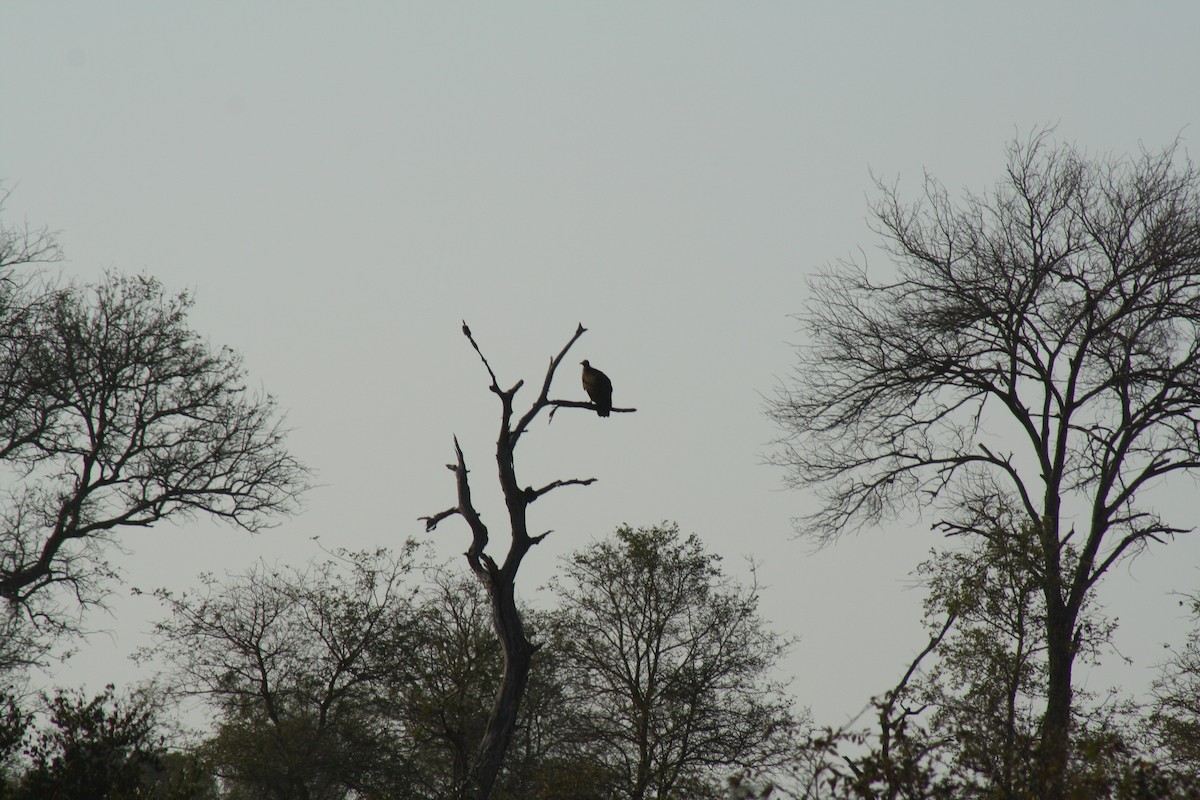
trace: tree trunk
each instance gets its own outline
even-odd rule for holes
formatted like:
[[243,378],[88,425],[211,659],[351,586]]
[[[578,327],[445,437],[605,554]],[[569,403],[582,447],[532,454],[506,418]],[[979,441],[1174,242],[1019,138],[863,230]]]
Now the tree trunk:
[[1075,616],[1068,605],[1063,603],[1060,597],[1047,597],[1047,644],[1048,676],[1046,709],[1041,724],[1041,738],[1038,757],[1038,773],[1044,783],[1046,800],[1064,800],[1067,793],[1067,774],[1072,698],[1072,670],[1075,653],[1074,638]]
[[486,581],[488,591],[492,599],[494,628],[503,647],[504,667],[485,734],[481,742],[472,782],[471,796],[476,800],[487,800],[501,768],[515,728],[522,698],[528,681],[534,647],[527,638],[515,602],[514,581],[496,574],[496,579]]

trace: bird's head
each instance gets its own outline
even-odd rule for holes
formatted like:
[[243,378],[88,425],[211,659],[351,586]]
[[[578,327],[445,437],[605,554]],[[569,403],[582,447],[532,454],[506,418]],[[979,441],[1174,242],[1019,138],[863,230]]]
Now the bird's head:
[[588,368],[590,367],[590,362],[586,359],[580,362],[583,367]]

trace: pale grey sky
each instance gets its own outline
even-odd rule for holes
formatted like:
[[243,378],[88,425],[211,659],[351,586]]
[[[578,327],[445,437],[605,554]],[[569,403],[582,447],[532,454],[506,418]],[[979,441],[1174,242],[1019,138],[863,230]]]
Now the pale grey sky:
[[[816,554],[794,539],[789,519],[812,507],[761,460],[774,434],[761,400],[789,370],[807,273],[860,247],[881,262],[864,221],[871,169],[915,194],[925,169],[952,188],[982,188],[1000,177],[1005,141],[1038,126],[1057,123],[1058,137],[1098,154],[1161,146],[1180,136],[1194,155],[1200,112],[1200,6],[1193,2],[819,3],[561,3],[7,2],[0,6],[0,174],[14,190],[6,216],[61,230],[68,276],[93,277],[106,268],[149,272],[197,297],[193,324],[213,341],[240,349],[252,376],[289,411],[295,451],[319,473],[304,514],[257,538],[199,523],[122,535],[129,584],[191,586],[200,570],[241,570],[256,558],[300,562],[325,546],[370,547],[424,534],[416,518],[451,505],[451,435],[459,434],[494,525],[501,523],[489,462],[499,406],[458,326],[466,318],[504,382],[535,381],[580,321],[588,328],[554,394],[582,399],[575,362],[586,357],[613,377],[616,404],[638,406],[637,415],[560,414],[523,443],[519,473],[531,485],[567,477],[598,477],[592,488],[560,490],[534,506],[534,527],[556,532],[528,557],[523,582],[530,592],[550,576],[558,557],[619,525],[678,520],[744,576],[743,555],[760,560],[765,612],[777,629],[801,637],[789,664],[797,697],[825,722],[839,723],[892,683],[923,641],[908,573],[935,542],[920,519],[861,534]],[[1133,666],[1110,665],[1101,678],[1141,689],[1166,640],[1182,638],[1182,615],[1169,591],[1200,587],[1200,543],[1187,541],[1120,569],[1104,589],[1105,606],[1122,621],[1118,644]],[[160,611],[152,600],[116,594],[113,617],[90,620],[106,630],[56,678],[99,685],[134,673],[125,658]],[[466,548],[466,530],[451,520],[434,537],[447,558]],[[1194,484],[1171,487],[1183,523],[1195,514]]]

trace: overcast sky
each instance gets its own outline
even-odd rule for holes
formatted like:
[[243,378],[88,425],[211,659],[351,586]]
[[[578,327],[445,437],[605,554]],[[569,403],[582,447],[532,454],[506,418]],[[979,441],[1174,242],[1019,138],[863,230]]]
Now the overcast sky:
[[[453,504],[452,434],[461,438],[487,520],[503,524],[491,476],[498,403],[459,325],[466,319],[504,384],[540,383],[546,364],[582,322],[586,328],[552,394],[581,400],[577,362],[585,357],[613,378],[615,404],[639,410],[605,419],[575,411],[538,424],[517,453],[523,484],[596,476],[593,487],[560,489],[533,507],[532,528],[555,532],[528,557],[521,581],[530,597],[566,553],[616,528],[676,520],[745,577],[745,556],[759,560],[765,613],[778,630],[801,638],[787,664],[797,697],[824,722],[839,723],[893,683],[924,641],[910,571],[937,542],[924,518],[864,532],[817,553],[795,537],[790,519],[812,509],[812,498],[782,489],[782,475],[763,463],[775,434],[762,405],[790,369],[807,274],[861,247],[874,264],[884,262],[864,221],[874,171],[914,198],[925,170],[952,188],[983,189],[1001,176],[1005,141],[1045,124],[1094,155],[1161,147],[1180,136],[1194,158],[1200,149],[1200,5],[1191,2],[785,3],[23,2],[0,4],[0,175],[11,189],[6,219],[61,230],[66,275],[92,279],[106,269],[149,273],[196,296],[192,324],[213,342],[239,349],[254,383],[275,395],[288,414],[294,452],[317,471],[303,514],[258,537],[200,522],[121,535],[127,586],[187,588],[201,571],[241,571],[258,558],[299,564],[323,546],[374,547],[425,535],[417,518]],[[1184,540],[1118,569],[1101,591],[1108,613],[1120,618],[1119,658],[1087,681],[1144,689],[1167,641],[1183,640],[1182,612],[1170,591],[1200,588],[1200,543]],[[89,647],[49,679],[97,687],[137,676],[127,657],[162,610],[120,588]],[[451,519],[431,537],[447,559],[467,547],[466,526]],[[1194,524],[1196,485],[1184,481],[1172,487],[1176,522]]]

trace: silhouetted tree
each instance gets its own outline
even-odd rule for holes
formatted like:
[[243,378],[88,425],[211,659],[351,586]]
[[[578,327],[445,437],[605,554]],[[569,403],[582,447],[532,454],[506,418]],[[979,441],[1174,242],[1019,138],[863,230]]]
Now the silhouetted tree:
[[[430,571],[419,601],[417,632],[410,648],[393,656],[398,660],[407,660],[413,679],[392,685],[385,714],[401,733],[402,745],[414,766],[408,797],[433,800],[450,796],[468,780],[478,744],[485,732],[496,687],[503,668],[502,650],[492,626],[490,601],[481,584],[472,576],[454,575],[441,568]],[[516,800],[579,800],[594,796],[594,765],[577,756],[570,739],[575,710],[566,698],[562,655],[552,641],[535,652],[514,735],[492,797]],[[550,636],[547,614],[521,610],[530,636]]]
[[[843,793],[831,796],[892,800],[896,798],[942,798],[957,800],[1036,800],[1045,796],[1045,784],[1036,761],[1040,708],[1044,703],[1047,668],[1043,597],[1030,565],[1041,563],[1037,533],[1029,528],[973,542],[971,547],[940,552],[917,567],[917,574],[927,588],[924,622],[931,638],[897,685],[871,703],[878,725],[866,731],[830,731],[813,744],[830,755],[819,768]],[[1082,691],[1075,693],[1067,781],[1071,798],[1121,798],[1127,775],[1136,770],[1143,755],[1137,732],[1139,717],[1133,703],[1110,692],[1100,695]],[[1079,627],[1078,658],[1095,665],[1109,644],[1115,626],[1095,609],[1085,605]],[[1064,558],[1076,557],[1069,546]]]
[[201,594],[159,593],[172,615],[154,626],[157,644],[148,652],[169,662],[172,690],[206,699],[217,711],[217,733],[204,749],[218,776],[256,796],[278,800],[336,800],[352,795],[391,794],[415,781],[383,705],[389,686],[411,680],[417,669],[410,654],[416,647],[417,621],[412,588],[405,583],[413,568],[413,544],[400,553],[340,551],[304,569],[259,567],[221,580],[206,575]]
[[272,399],[247,392],[240,359],[232,350],[211,348],[186,322],[191,300],[186,294],[168,295],[154,278],[108,275],[95,285],[25,285],[5,311],[15,322],[0,333],[0,455],[11,478],[0,504],[0,597],[8,601],[7,612],[54,626],[70,617],[45,590],[59,586],[84,605],[98,600],[115,569],[106,561],[106,547],[123,527],[150,527],[159,521],[204,514],[253,531],[268,523],[273,514],[292,511],[308,477],[305,469],[284,449],[284,434]]
[[[450,516],[460,515],[469,526],[473,540],[465,555],[470,567],[489,595],[494,629],[503,651],[503,669],[487,726],[474,758],[467,783],[459,790],[460,796],[487,800],[500,771],[515,730],[536,646],[528,638],[515,597],[516,576],[525,554],[548,534],[529,535],[528,508],[532,503],[554,489],[570,485],[589,485],[594,479],[555,480],[539,488],[522,487],[516,473],[515,449],[531,424],[544,409],[551,408],[550,415],[562,407],[596,409],[592,402],[552,399],[548,396],[554,375],[565,354],[586,330],[582,325],[549,364],[538,397],[519,417],[514,407],[515,396],[525,383],[522,379],[508,389],[502,389],[495,374],[464,321],[462,330],[479,356],[491,380],[489,388],[501,401],[501,423],[496,445],[496,461],[508,519],[509,548],[501,563],[488,553],[489,531],[473,501],[466,462],[456,436],[454,442],[456,462],[446,465],[456,476],[457,504],[425,519],[428,531]],[[612,412],[630,412],[636,410],[612,408]]]
[[[1082,609],[1102,577],[1119,559],[1185,530],[1140,502],[1147,486],[1200,465],[1200,185],[1200,176],[1175,147],[1133,158],[1091,159],[1040,134],[1009,147],[1006,176],[992,191],[953,202],[941,184],[927,180],[924,200],[907,206],[890,186],[879,185],[882,198],[872,209],[876,228],[896,266],[896,275],[874,279],[860,262],[846,262],[816,278],[803,322],[811,340],[800,349],[794,384],[781,390],[770,412],[786,432],[776,459],[795,484],[820,489],[824,508],[806,521],[811,534],[825,542],[857,524],[873,523],[901,508],[936,508],[942,531],[986,538],[997,535],[990,523],[998,506],[1016,508],[1039,538],[1040,561],[1032,567],[1045,601],[1046,701],[1039,725],[1039,766],[1049,800],[1064,798],[1071,729],[1072,681]],[[1067,542],[1074,543],[1076,558],[1066,559]]]
[[[1168,769],[1195,776],[1190,786],[1200,795],[1200,773],[1196,770],[1200,762],[1200,627],[1193,627],[1182,648],[1172,648],[1168,659],[1160,668],[1160,673],[1153,686],[1150,731],[1161,764]],[[1194,623],[1200,623],[1200,594],[1192,594],[1182,599],[1180,604],[1188,606]]]
[[49,723],[37,731],[26,749],[30,764],[13,789],[13,800],[125,800],[130,797],[151,800],[208,800],[216,796],[212,779],[199,770],[190,756],[167,752],[154,705],[142,697],[119,698],[111,685],[90,700],[80,693],[60,690],[46,700]]
[[22,744],[32,719],[31,714],[23,708],[17,695],[10,687],[4,687],[0,692],[0,798],[8,797],[7,788],[11,781],[16,763],[20,754]]
[[719,557],[706,552],[695,534],[683,538],[674,524],[636,530],[626,527],[566,559],[561,578],[551,583],[560,604],[553,614],[557,627],[554,645],[562,649],[566,670],[565,686],[577,718],[575,736],[587,759],[601,766],[610,795],[628,800],[721,797],[720,780],[737,769],[763,769],[777,765],[789,756],[797,723],[781,685],[770,678],[788,642],[767,629],[759,614],[756,586],[740,586],[722,572]]

